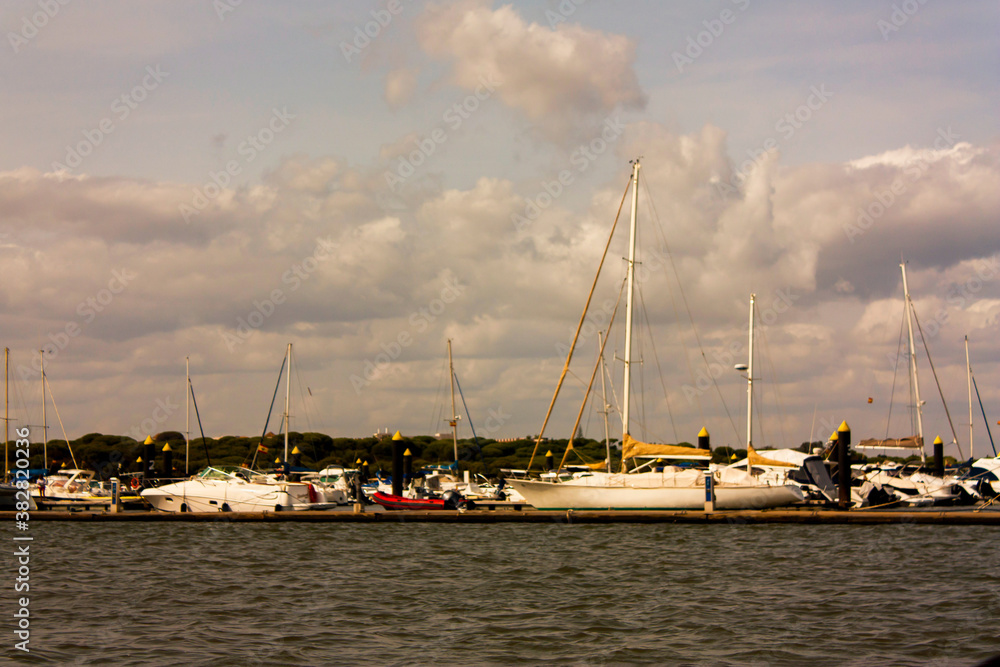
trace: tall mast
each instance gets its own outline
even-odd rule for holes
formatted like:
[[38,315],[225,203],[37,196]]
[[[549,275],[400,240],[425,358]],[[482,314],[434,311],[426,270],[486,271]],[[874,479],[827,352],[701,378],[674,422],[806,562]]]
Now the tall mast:
[[[754,324],[755,294],[751,293],[750,298],[749,329],[749,352],[748,373],[747,378],[748,382],[747,393],[748,391],[747,412],[747,434],[746,439],[748,450],[752,443],[752,426],[753,408],[752,404],[753,392],[754,332]],[[748,465],[748,471],[752,472],[752,468]]]
[[905,263],[901,263],[902,277],[907,320],[911,376],[911,384],[914,394],[918,434],[921,444],[921,462],[926,464],[926,457],[923,445],[922,410],[922,404],[919,392],[919,386],[912,321],[912,301],[908,290],[905,267]]
[[42,421],[43,449],[43,468],[47,469],[47,431],[46,408],[46,395],[44,365],[44,351],[40,349],[40,364],[42,391]]
[[624,360],[624,389],[622,419],[623,427],[623,435],[629,435],[630,389],[631,344],[632,333],[634,273],[636,238],[637,216],[637,198],[638,194],[640,162],[638,158],[633,161],[631,214],[627,272],[627,289]]
[[457,435],[457,423],[458,417],[456,413],[455,394],[455,377],[453,368],[451,339],[447,339],[449,371],[451,394],[451,417],[450,422],[453,432],[454,460],[457,464],[458,458]]
[[5,382],[5,415],[4,419],[5,427],[5,442],[4,440],[5,449],[4,482],[8,481],[9,460],[8,459],[9,423],[9,348],[5,347],[4,352]]
[[966,335],[964,340],[965,342],[965,348],[967,369],[968,387],[969,411],[969,424],[970,446],[970,459],[974,459],[973,438],[973,415],[972,392],[972,373],[971,364],[969,358],[968,336]]
[[290,342],[287,347],[287,365],[286,388],[285,411],[284,457],[284,462],[287,470],[288,464],[288,453],[290,422],[290,414],[289,410],[290,400],[291,357],[292,345]]
[[190,366],[189,357],[186,357],[186,384],[185,388],[186,402],[186,406],[185,439],[186,443],[185,452],[185,476],[190,475],[189,471],[190,421],[190,370]]
[[610,441],[608,415],[610,406],[607,402],[606,393],[605,370],[603,352],[603,331],[598,331],[598,348],[600,352],[600,367],[602,390],[602,399],[603,407],[601,411],[604,417],[605,438],[606,452],[607,457],[606,461],[607,471],[610,475],[611,471]]

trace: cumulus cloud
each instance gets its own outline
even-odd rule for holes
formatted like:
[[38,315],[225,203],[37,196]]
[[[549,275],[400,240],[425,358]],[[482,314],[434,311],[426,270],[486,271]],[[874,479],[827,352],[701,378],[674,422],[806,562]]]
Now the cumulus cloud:
[[[465,389],[511,414],[512,433],[536,431],[579,314],[621,196],[624,173],[576,203],[558,198],[525,227],[513,224],[531,195],[506,178],[482,177],[466,187],[428,189],[407,211],[387,212],[376,200],[382,186],[380,170],[352,167],[342,160],[291,155],[275,166],[255,185],[226,190],[189,225],[176,210],[192,194],[191,184],[48,174],[29,169],[0,173],[0,251],[5,267],[0,321],[17,349],[52,349],[51,373],[83,397],[90,383],[116,398],[103,407],[69,400],[64,410],[90,430],[122,431],[145,417],[192,355],[222,432],[246,432],[258,398],[262,405],[286,342],[294,340],[330,423],[316,427],[353,434],[412,418],[411,429],[423,429],[446,338],[454,338]],[[707,355],[746,355],[746,297],[755,290],[766,327],[761,347],[777,353],[767,386],[784,393],[786,409],[808,415],[821,401],[830,419],[856,418],[870,432],[879,419],[852,406],[857,393],[887,392],[900,312],[899,250],[911,260],[910,286],[945,382],[962,380],[958,330],[969,333],[983,359],[1000,352],[1000,238],[996,231],[1000,176],[996,148],[960,145],[914,157],[897,151],[841,164],[783,165],[777,153],[763,157],[732,192],[719,190],[733,171],[724,130],[710,125],[686,136],[649,123],[627,126],[620,150],[644,153],[639,210],[647,278],[641,283],[642,329],[651,331],[668,390],[649,403],[651,437],[672,438],[667,408],[682,439],[709,422],[725,424],[719,445],[738,437],[709,391],[691,400],[683,388],[696,386],[702,362],[684,310],[690,308]],[[609,254],[606,277],[594,299],[598,312],[617,295],[624,268],[624,225]],[[861,233],[851,236],[860,214],[901,179],[894,201]],[[588,377],[600,317],[584,337],[574,376]],[[733,411],[746,394],[735,374],[718,379]],[[366,363],[398,345],[394,359],[374,375],[365,376]],[[783,423],[801,442],[810,426],[799,417]],[[124,269],[136,274],[122,290],[112,280]],[[644,362],[653,377],[653,348],[644,345]],[[63,336],[68,323],[80,327],[72,338]],[[614,328],[611,345],[621,344],[621,332]]]
[[493,10],[485,0],[466,0],[462,2],[430,6],[419,22],[418,35],[422,49],[432,57],[451,62],[451,81],[465,89],[474,90],[486,81],[497,82],[497,94],[505,104],[522,112],[531,120],[557,132],[562,132],[589,117],[606,115],[618,108],[642,108],[647,101],[634,72],[635,43],[628,38],[565,23],[554,28],[526,22],[512,6],[506,5]]

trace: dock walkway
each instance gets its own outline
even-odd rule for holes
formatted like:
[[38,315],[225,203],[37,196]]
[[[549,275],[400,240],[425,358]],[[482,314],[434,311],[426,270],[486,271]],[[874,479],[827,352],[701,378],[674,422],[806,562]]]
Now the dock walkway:
[[[733,510],[708,513],[701,511],[544,511],[531,510],[403,511],[373,511],[371,507],[361,514],[348,509],[333,511],[296,511],[249,513],[168,513],[144,511],[36,511],[31,513],[31,521],[127,522],[131,521],[232,522],[298,522],[397,523],[423,522],[432,523],[561,523],[584,524],[636,523],[717,524],[846,524],[985,525],[1000,526],[1000,508],[991,507],[986,509],[960,508],[917,510],[886,510],[882,511],[815,509]],[[15,520],[15,512],[0,512],[0,520]]]

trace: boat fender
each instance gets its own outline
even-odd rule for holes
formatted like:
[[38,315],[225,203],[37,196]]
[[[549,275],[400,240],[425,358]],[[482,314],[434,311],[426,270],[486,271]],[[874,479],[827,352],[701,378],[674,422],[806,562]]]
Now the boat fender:
[[318,502],[318,495],[316,490],[312,484],[307,483],[309,503],[314,503]]

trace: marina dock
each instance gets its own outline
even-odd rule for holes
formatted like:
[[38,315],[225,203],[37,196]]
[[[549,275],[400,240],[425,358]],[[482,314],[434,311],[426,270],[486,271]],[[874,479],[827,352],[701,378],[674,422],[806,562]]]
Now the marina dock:
[[[396,512],[367,509],[359,514],[352,511],[301,511],[246,513],[171,513],[140,511],[111,512],[82,510],[76,511],[48,511],[32,512],[31,521],[142,522],[176,521],[185,522],[290,522],[399,523],[543,523],[598,524],[632,523],[721,524],[739,525],[748,524],[842,524],[985,525],[1000,526],[1000,508],[989,507],[982,509],[971,508],[914,510],[847,511],[809,508],[801,509],[742,510],[707,512],[701,511],[546,511],[529,510],[403,511]],[[14,521],[14,512],[0,512],[0,520]]]

